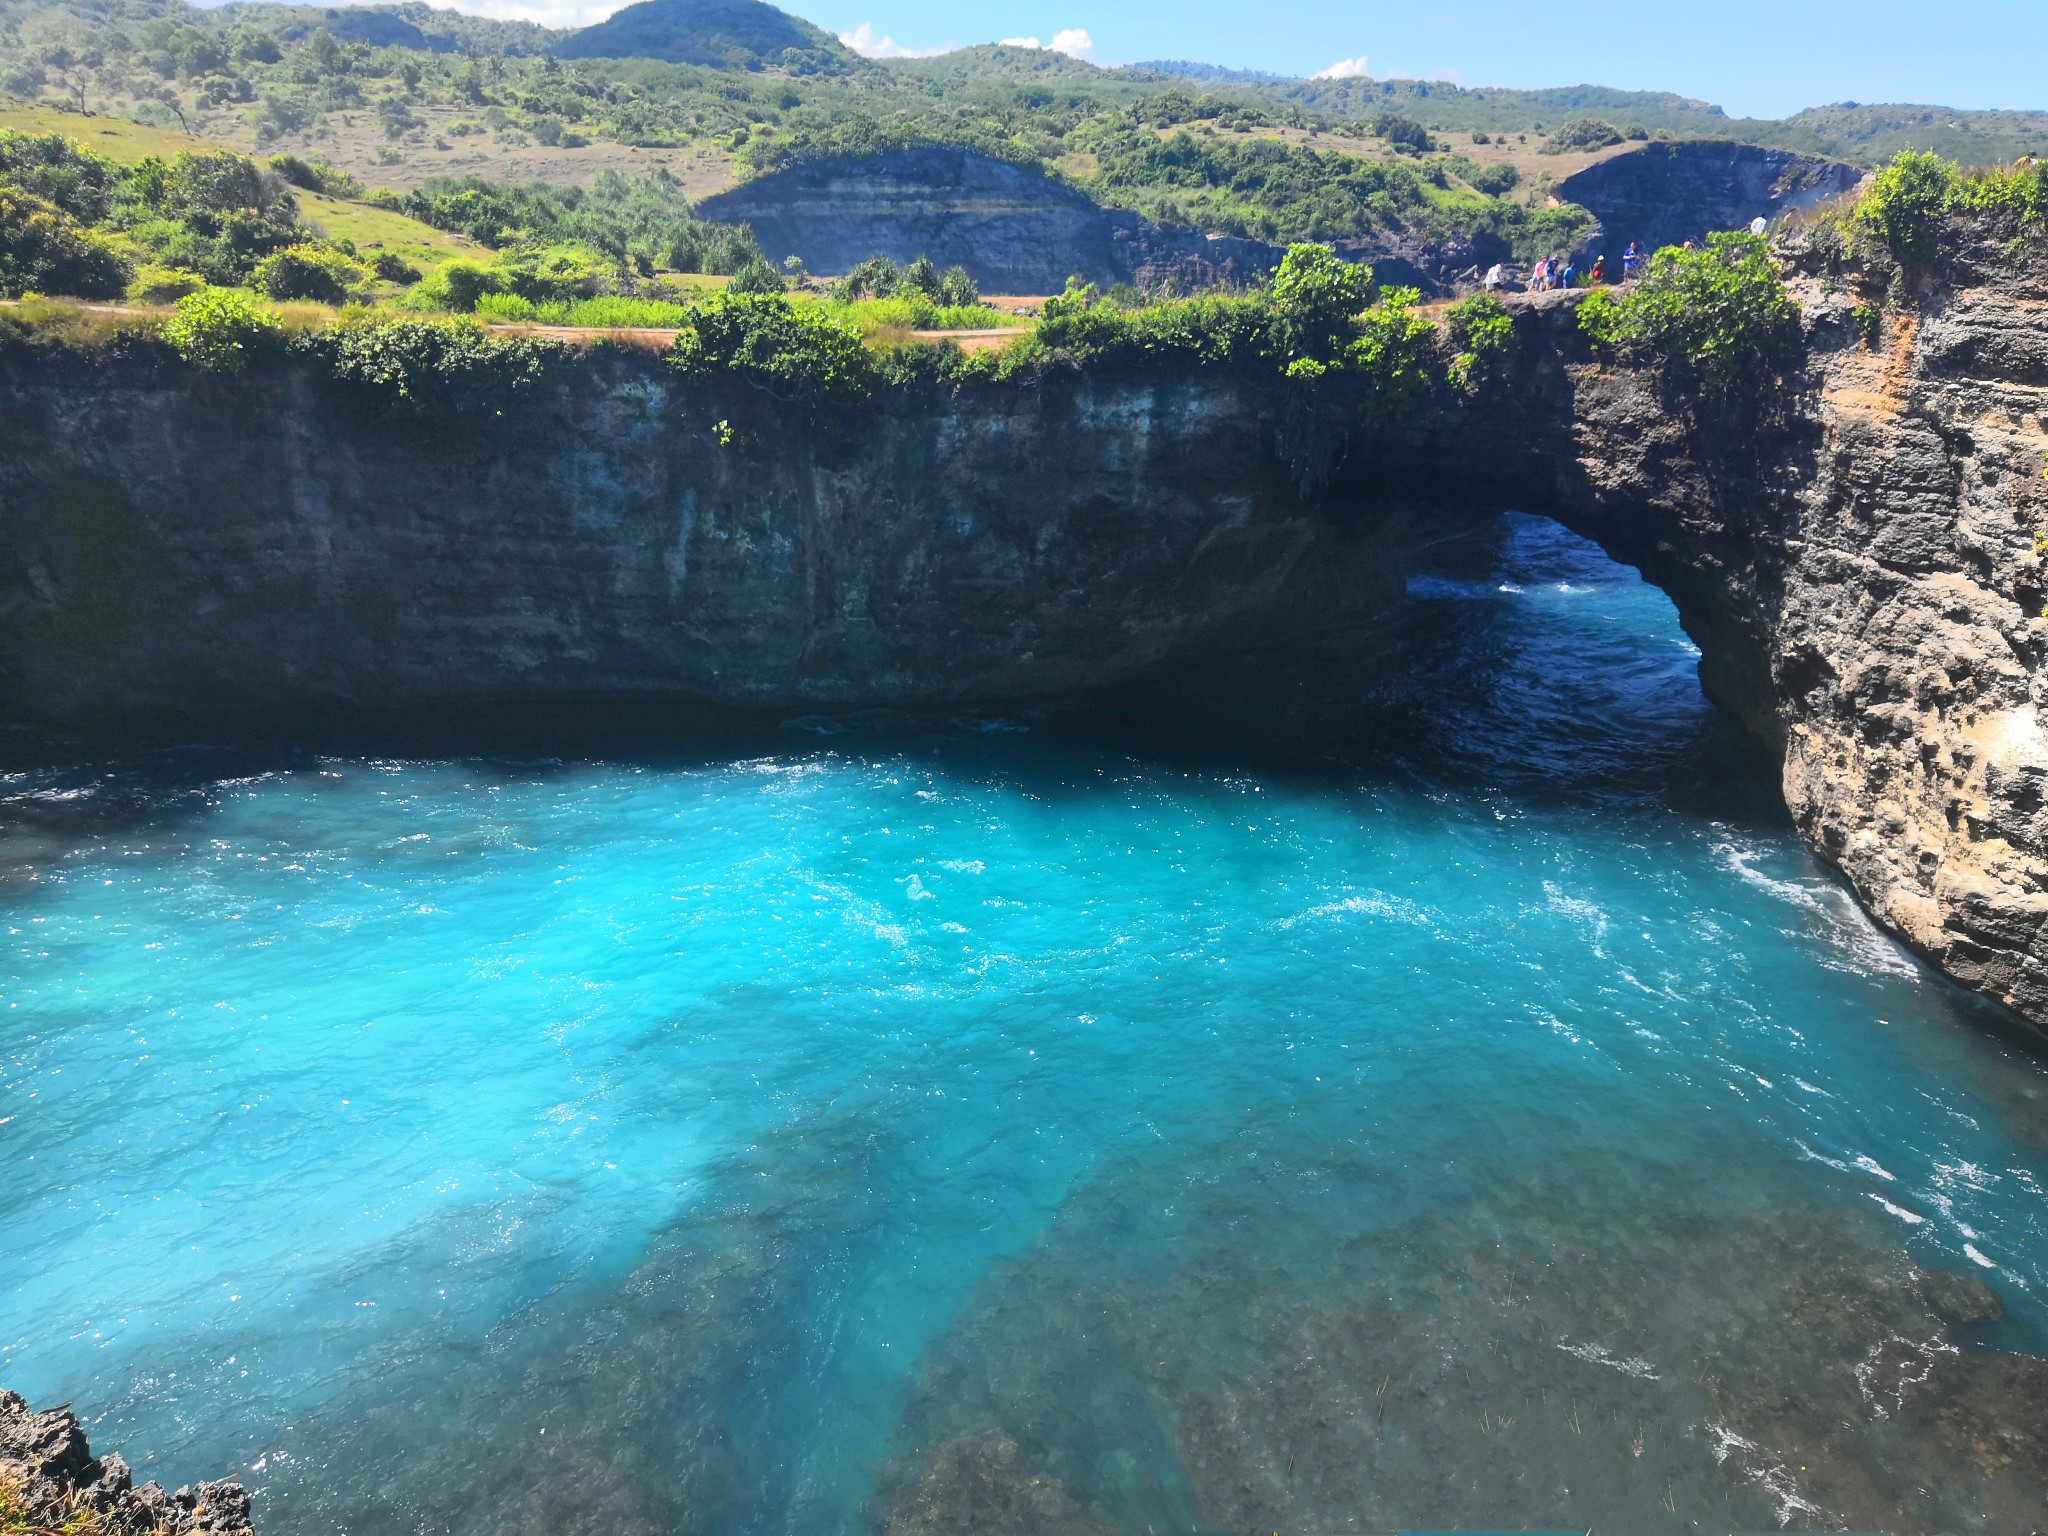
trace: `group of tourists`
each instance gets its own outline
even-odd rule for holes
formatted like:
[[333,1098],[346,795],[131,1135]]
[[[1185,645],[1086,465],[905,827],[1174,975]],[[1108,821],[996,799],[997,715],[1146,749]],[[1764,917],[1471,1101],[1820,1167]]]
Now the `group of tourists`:
[[[1538,292],[1604,285],[1611,280],[1605,253],[1595,256],[1590,264],[1582,267],[1570,256],[1554,255],[1540,259],[1532,269],[1527,286],[1529,291]],[[1644,257],[1632,240],[1621,257],[1621,280],[1625,282],[1637,276],[1644,263]],[[1485,286],[1489,292],[1505,286],[1506,278],[1501,266],[1497,264],[1486,275]]]
[[[1596,255],[1590,264],[1582,267],[1573,256],[1554,254],[1537,260],[1526,282],[1526,291],[1533,292],[1600,286],[1612,281],[1605,254]],[[1621,256],[1619,281],[1626,283],[1642,275],[1649,265],[1649,253],[1630,240]],[[1495,262],[1484,274],[1481,287],[1489,295],[1515,288],[1515,280],[1502,263]],[[1767,232],[1771,220],[1760,214],[1748,226],[1751,235],[1762,236]],[[1690,239],[1683,242],[1683,249],[1690,252],[1695,246]]]

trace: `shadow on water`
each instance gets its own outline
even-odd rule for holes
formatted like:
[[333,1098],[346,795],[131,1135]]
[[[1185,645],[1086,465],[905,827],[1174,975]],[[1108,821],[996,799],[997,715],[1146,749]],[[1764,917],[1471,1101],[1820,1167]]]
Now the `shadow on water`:
[[[361,761],[457,761],[479,775],[535,775],[600,761],[687,770],[740,759],[885,755],[1004,775],[1043,795],[1087,797],[1122,767],[1167,769],[1200,778],[1258,775],[1293,788],[1496,795],[1538,805],[1657,802],[1754,827],[1786,825],[1768,760],[1740,729],[1708,705],[1691,683],[1697,653],[1674,634],[1590,636],[1518,621],[1518,599],[1564,602],[1622,580],[1648,612],[1669,614],[1661,593],[1621,575],[1598,549],[1544,519],[1513,515],[1423,549],[1407,603],[1372,622],[1305,646],[1235,634],[1226,646],[1182,657],[1134,682],[1086,695],[960,709],[869,709],[769,715],[619,696],[503,703],[445,702],[414,710],[333,710],[206,740],[121,749],[27,726],[0,729],[0,890],[95,840],[115,835],[172,838],[214,804],[218,786],[267,778],[336,783]],[[1514,581],[1501,572],[1512,544]]]

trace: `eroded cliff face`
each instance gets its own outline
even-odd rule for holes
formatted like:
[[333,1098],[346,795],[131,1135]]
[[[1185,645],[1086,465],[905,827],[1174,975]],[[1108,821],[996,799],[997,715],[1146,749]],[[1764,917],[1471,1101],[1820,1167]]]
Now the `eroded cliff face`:
[[87,727],[322,707],[629,694],[775,708],[1013,698],[1124,678],[1236,628],[1313,633],[1383,610],[1401,591],[1400,547],[1419,528],[1515,508],[1553,514],[1665,588],[1702,652],[1702,682],[1777,757],[1797,827],[1881,919],[1949,974],[2042,1022],[2048,1010],[2048,738],[2040,721],[2048,626],[2037,537],[2048,524],[2048,290],[1990,244],[1893,308],[1874,343],[1858,330],[1856,283],[1797,277],[1807,350],[1783,375],[1716,401],[1685,397],[1658,376],[1594,358],[1563,294],[1518,301],[1515,359],[1474,397],[1405,426],[1369,430],[1341,403],[1306,409],[1265,377],[1076,375],[904,400],[829,433],[761,408],[680,394],[654,360],[610,352],[561,368],[528,406],[488,421],[401,418],[336,384],[284,369],[223,381],[143,362],[0,361],[0,713]]
[[[2048,282],[1989,239],[1882,311],[1874,339],[1859,329],[1857,307],[1875,298],[1855,281],[1794,277],[1806,337],[1805,363],[1770,384],[1717,403],[1670,397],[1654,378],[1575,356],[1545,298],[1523,324],[1536,356],[1519,388],[1569,403],[1570,456],[1557,456],[1555,410],[1504,409],[1495,423],[1524,486],[1520,504],[1553,513],[1670,592],[1702,654],[1706,689],[1781,758],[1785,799],[1804,839],[1839,868],[1872,912],[1942,970],[2037,1021],[2048,1021],[2048,744],[2041,719],[2048,639],[2041,546],[2048,535]],[[1406,448],[1423,459],[1479,450],[1468,421]]]
[[1332,624],[1398,596],[1400,571],[1379,546],[1387,523],[1339,520],[1300,499],[1272,450],[1276,408],[1255,389],[1227,382],[995,390],[979,397],[907,403],[828,433],[776,413],[679,396],[657,359],[614,352],[563,368],[545,395],[501,419],[412,420],[300,372],[212,380],[149,364],[25,365],[0,378],[0,712],[83,726],[345,705],[634,693],[766,708],[995,698],[1050,692],[1126,676],[1238,622]]
[[1874,913],[1949,974],[2038,1020],[2048,1019],[2048,741],[2040,721],[2048,640],[2037,540],[2048,523],[2048,295],[1987,250],[1967,286],[1939,288],[1886,330],[1874,351],[1847,344],[1849,296],[1806,290],[1816,335],[1837,344],[1819,360],[1813,409],[1820,431],[1808,477],[1787,500],[1778,594],[1758,603],[1770,616],[1769,668],[1784,739],[1784,794],[1803,837],[1840,868]]

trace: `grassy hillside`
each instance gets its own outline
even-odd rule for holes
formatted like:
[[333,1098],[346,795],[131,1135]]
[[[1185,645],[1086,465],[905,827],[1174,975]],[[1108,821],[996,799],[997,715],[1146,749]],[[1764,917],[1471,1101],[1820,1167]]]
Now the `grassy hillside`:
[[[490,252],[477,243],[433,227],[388,208],[299,188],[293,194],[310,236],[347,243],[369,258],[387,252],[426,277],[450,263],[490,259]],[[57,109],[0,105],[0,133],[58,134],[115,163],[129,167],[150,156],[169,162],[182,153],[204,153],[220,149],[219,143],[174,131],[112,118],[85,119]]]
[[1562,239],[1548,188],[1585,165],[1649,137],[1724,138],[1836,155],[1869,166],[1905,145],[1931,147],[1973,165],[2048,148],[2048,113],[1951,113],[1939,108],[1836,105],[1780,121],[1730,119],[1712,104],[1671,94],[1578,86],[1525,92],[1405,80],[1287,80],[1182,63],[1108,70],[1050,51],[985,45],[926,60],[863,61],[814,26],[754,0],[646,0],[579,34],[465,16],[420,4],[340,9],[241,3],[205,11],[180,0],[0,0],[0,97],[116,118],[230,144],[249,153],[319,157],[360,182],[409,189],[446,177],[591,186],[652,177],[692,199],[805,158],[923,143],[958,144],[1049,169],[1104,203],[1156,218],[1271,240],[1496,233],[1523,249]]

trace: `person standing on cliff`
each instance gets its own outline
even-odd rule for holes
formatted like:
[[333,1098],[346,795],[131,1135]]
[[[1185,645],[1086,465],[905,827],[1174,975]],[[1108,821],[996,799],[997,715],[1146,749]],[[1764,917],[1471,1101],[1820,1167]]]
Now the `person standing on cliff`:
[[1563,270],[1561,286],[1568,290],[1576,287],[1578,276],[1578,269],[1573,261],[1567,260]]
[[1751,235],[1760,237],[1764,235],[1768,227],[1768,219],[1762,215],[1758,215],[1751,221],[1750,228]]
[[1497,262],[1489,268],[1484,277],[1482,287],[1488,295],[1494,294],[1501,286],[1504,280],[1503,266]]
[[1641,260],[1636,243],[1631,241],[1624,251],[1622,262],[1624,284],[1635,276]]
[[1596,257],[1588,277],[1589,285],[1594,286],[1604,285],[1606,281],[1604,262],[1604,253]]

